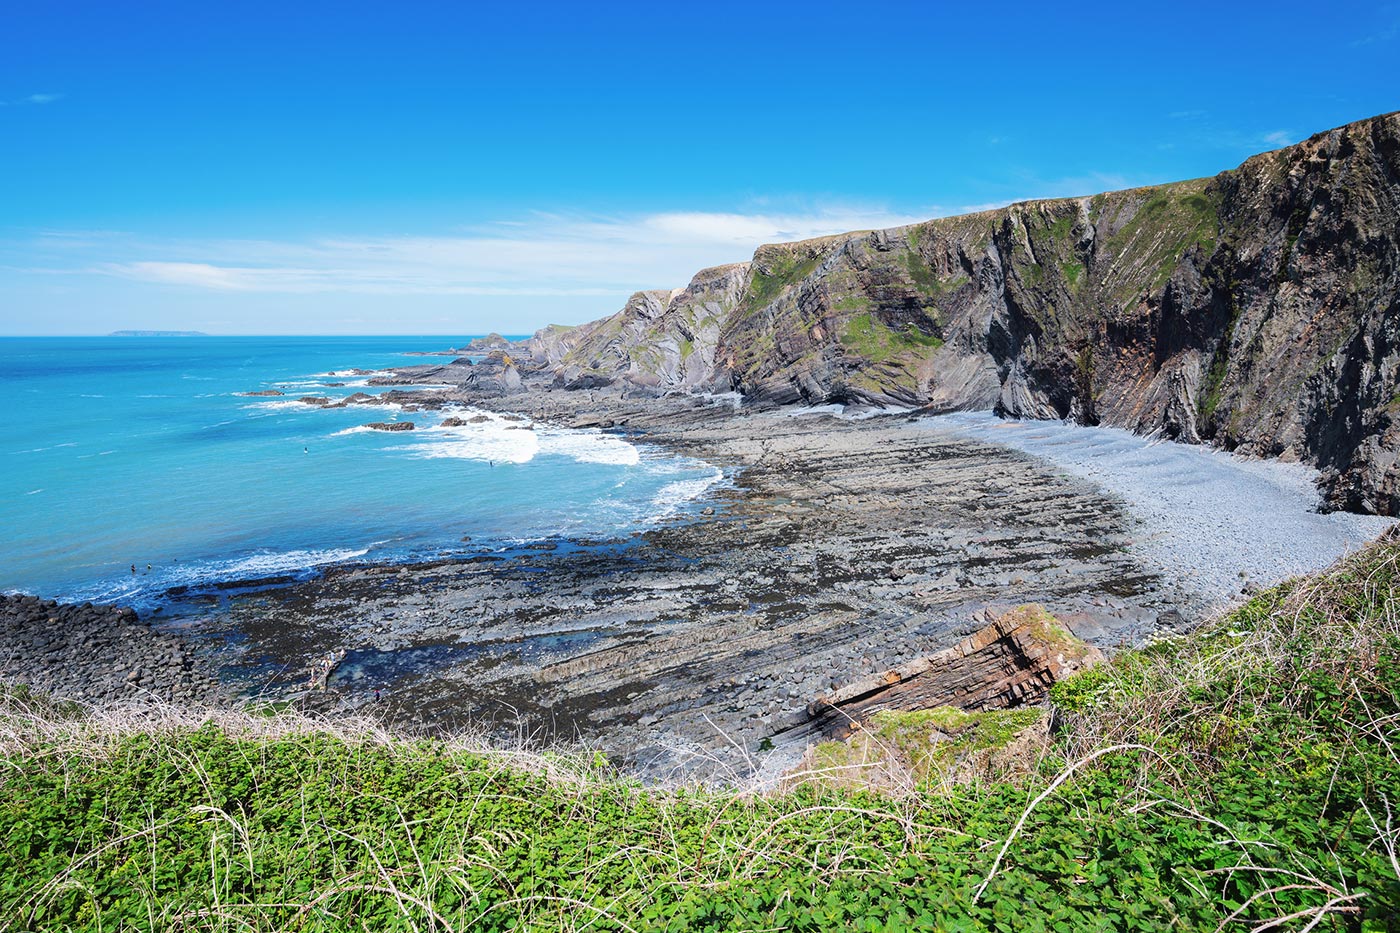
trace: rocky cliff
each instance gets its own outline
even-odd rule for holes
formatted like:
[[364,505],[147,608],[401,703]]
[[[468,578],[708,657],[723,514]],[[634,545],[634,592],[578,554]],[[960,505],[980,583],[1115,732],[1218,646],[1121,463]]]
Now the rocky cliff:
[[577,328],[545,330],[529,342],[529,359],[567,387],[619,385],[638,392],[686,390],[737,391],[754,403],[893,402],[939,409],[993,408],[1008,415],[1102,423],[1265,456],[1307,460],[1324,469],[1326,499],[1337,508],[1400,514],[1400,113],[1338,127],[1210,178],[1070,199],[1037,201],[904,227],[760,247],[750,262],[701,271],[685,290],[639,292],[615,315]]

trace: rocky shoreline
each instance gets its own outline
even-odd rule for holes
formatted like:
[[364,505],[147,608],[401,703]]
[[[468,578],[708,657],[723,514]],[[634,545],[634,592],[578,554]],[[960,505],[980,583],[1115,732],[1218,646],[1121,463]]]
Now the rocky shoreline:
[[[229,680],[248,693],[293,699],[311,709],[377,712],[398,726],[452,730],[484,723],[506,735],[527,732],[542,741],[584,739],[648,778],[750,775],[766,754],[793,759],[809,736],[800,727],[810,700],[848,681],[956,643],[1006,607],[1044,601],[1080,636],[1104,647],[1141,641],[1162,628],[1183,628],[1196,617],[1190,600],[1128,554],[1133,524],[1120,505],[1088,483],[1059,475],[1044,463],[992,444],[972,443],[911,429],[910,417],[890,416],[858,421],[780,410],[753,413],[698,395],[635,399],[616,391],[566,391],[537,387],[503,398],[462,390],[394,391],[395,398],[427,411],[470,405],[566,426],[597,426],[726,468],[735,480],[715,490],[688,516],[621,541],[544,540],[507,553],[415,565],[333,567],[308,582],[181,595],[165,613],[207,644]],[[307,690],[308,665],[334,648],[347,653],[324,690]]]
[[[536,384],[510,394],[472,389],[392,389],[393,401],[467,425],[483,410],[578,428],[604,429],[724,468],[731,477],[683,517],[619,541],[545,540],[504,551],[421,564],[333,566],[311,580],[275,579],[170,591],[157,631],[125,609],[59,606],[25,597],[7,597],[3,677],[77,699],[104,701],[149,693],[182,703],[249,695],[293,703],[314,711],[371,713],[408,730],[488,729],[541,742],[584,740],[647,779],[745,779],[790,765],[818,733],[807,708],[820,695],[956,644],[1014,605],[1044,603],[1078,637],[1105,650],[1191,627],[1213,604],[1141,560],[1140,524],[1102,487],[1002,445],[924,428],[915,412],[854,419],[823,411],[745,409],[699,394],[638,398],[612,388],[568,391]],[[419,369],[375,378],[383,385],[427,381]]]
[[57,699],[89,704],[99,704],[153,697],[180,704],[213,704],[230,698],[207,663],[180,636],[155,630],[132,609],[90,604],[64,604],[27,595],[0,595],[0,682],[24,686]]

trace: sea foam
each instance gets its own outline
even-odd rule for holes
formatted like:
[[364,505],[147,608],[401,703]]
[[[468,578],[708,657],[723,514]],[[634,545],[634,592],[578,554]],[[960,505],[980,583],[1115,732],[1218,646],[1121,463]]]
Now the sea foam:
[[641,456],[637,448],[622,438],[595,431],[565,429],[534,425],[518,420],[518,416],[506,416],[469,408],[456,412],[456,417],[470,419],[468,423],[450,427],[436,426],[425,429],[412,445],[394,448],[418,457],[431,458],[448,457],[480,461],[524,464],[539,456],[562,456],[581,463],[629,466],[639,464]]

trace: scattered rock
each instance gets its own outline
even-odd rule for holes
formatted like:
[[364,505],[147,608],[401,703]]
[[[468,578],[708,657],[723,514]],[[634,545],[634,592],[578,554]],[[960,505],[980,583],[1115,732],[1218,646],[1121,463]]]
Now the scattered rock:
[[89,604],[64,604],[27,595],[0,595],[0,682],[24,685],[35,691],[61,699],[80,698],[88,703],[123,699],[143,690],[171,702],[210,703],[225,695],[211,667],[179,637],[152,629],[129,608]]

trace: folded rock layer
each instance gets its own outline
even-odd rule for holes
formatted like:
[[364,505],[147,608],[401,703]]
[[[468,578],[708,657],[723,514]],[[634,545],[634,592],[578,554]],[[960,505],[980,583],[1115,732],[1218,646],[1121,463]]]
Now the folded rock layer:
[[682,290],[637,292],[615,315],[574,328],[550,327],[510,352],[498,381],[507,392],[533,370],[574,389],[613,386],[644,394],[675,390],[737,392],[755,404],[862,402],[927,406],[930,410],[987,409],[1026,418],[1067,418],[1315,464],[1324,470],[1326,497],[1333,508],[1400,514],[1400,272],[1400,112],[1336,128],[1209,178],[1068,199],[1043,200],[907,226],[760,247],[749,262],[703,270]]

